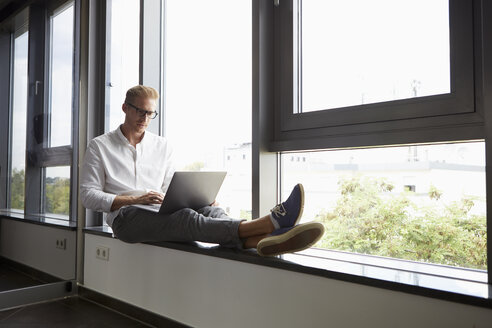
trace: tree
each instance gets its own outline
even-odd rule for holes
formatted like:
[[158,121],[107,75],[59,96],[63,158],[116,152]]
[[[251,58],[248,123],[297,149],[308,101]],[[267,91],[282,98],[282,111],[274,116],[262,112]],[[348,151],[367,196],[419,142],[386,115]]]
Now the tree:
[[46,205],[45,212],[49,213],[60,214],[68,215],[70,206],[70,179],[66,178],[61,178],[57,177],[52,180],[52,183],[46,183]]
[[349,179],[343,179],[339,181],[340,196],[333,211],[321,212],[318,216],[319,220],[324,223],[327,232],[321,242],[322,247],[353,252],[435,263],[472,268],[486,269],[486,215],[471,215],[470,211],[474,204],[474,199],[467,197],[447,205],[439,201],[443,193],[432,187],[428,197],[433,200],[430,205],[416,204],[411,199],[412,192],[403,192],[399,194],[390,193],[394,186],[384,179],[357,176]]
[[24,209],[24,205],[25,183],[25,175],[24,170],[17,170],[15,167],[12,172],[11,182],[10,187],[10,196],[11,194],[10,203],[10,207],[16,209]]

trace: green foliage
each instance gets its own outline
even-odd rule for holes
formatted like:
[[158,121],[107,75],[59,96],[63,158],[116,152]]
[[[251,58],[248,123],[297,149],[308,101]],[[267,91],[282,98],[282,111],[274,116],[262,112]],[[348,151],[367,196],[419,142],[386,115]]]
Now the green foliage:
[[11,208],[15,209],[19,209],[24,210],[24,204],[25,182],[25,175],[24,170],[18,170],[14,168],[12,172],[11,183],[10,187],[11,189]]
[[47,213],[60,214],[69,215],[70,195],[70,179],[66,178],[57,178],[50,179],[50,181],[46,181],[46,203],[45,212]]
[[[46,199],[45,212],[48,213],[69,215],[70,197],[70,180],[67,178],[46,178]],[[25,175],[24,170],[13,169],[11,181],[11,208],[24,210],[25,188]]]
[[320,213],[317,218],[324,223],[327,232],[320,243],[320,247],[361,253],[472,268],[486,269],[486,215],[471,215],[470,211],[474,204],[474,200],[466,197],[446,205],[439,202],[443,193],[432,186],[428,196],[432,201],[430,205],[415,204],[411,199],[411,193],[390,194],[394,186],[384,179],[357,176],[339,181],[340,196],[333,211]]

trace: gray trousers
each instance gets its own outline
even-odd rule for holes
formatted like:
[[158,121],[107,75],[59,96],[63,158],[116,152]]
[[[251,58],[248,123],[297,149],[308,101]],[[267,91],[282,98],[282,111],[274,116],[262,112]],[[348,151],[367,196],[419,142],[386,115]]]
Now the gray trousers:
[[237,248],[242,249],[243,242],[238,235],[238,229],[239,225],[242,220],[233,219],[227,216],[224,210],[218,207],[207,206],[197,211],[187,208],[183,209],[171,214],[167,215],[149,211],[135,207],[130,206],[121,209],[119,214],[114,220],[112,226],[113,232],[118,239],[129,243],[148,242],[171,241],[184,242],[197,241],[213,243],[217,243],[224,247]]

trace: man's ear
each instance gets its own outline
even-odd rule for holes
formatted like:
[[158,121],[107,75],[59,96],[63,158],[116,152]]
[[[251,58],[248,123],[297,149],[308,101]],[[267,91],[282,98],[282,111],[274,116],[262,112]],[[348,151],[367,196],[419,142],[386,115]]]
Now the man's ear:
[[126,115],[127,111],[127,107],[125,103],[123,103],[122,106],[122,110]]

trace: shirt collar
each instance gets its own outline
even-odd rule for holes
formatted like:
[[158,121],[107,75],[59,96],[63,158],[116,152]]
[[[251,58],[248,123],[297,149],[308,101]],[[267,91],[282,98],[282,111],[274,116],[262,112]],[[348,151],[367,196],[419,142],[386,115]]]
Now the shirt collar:
[[[121,125],[116,129],[116,133],[120,140],[126,144],[130,144],[129,140],[125,137],[121,130],[121,126],[123,125]],[[141,140],[139,144],[143,144],[145,139],[146,139],[145,137],[147,133],[148,132],[144,132],[144,135]]]

